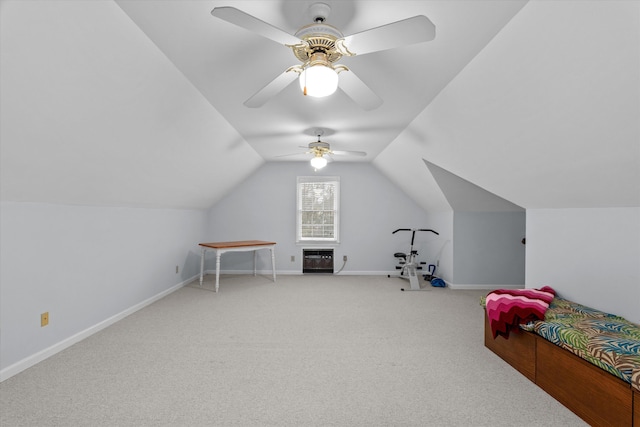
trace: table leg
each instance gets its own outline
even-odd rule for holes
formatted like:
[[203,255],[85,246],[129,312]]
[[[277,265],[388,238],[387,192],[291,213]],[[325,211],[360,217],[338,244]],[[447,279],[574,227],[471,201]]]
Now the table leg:
[[273,280],[275,283],[276,279],[275,260],[275,258],[274,247],[270,248],[271,252],[272,264],[272,268]]
[[216,254],[216,282],[215,291],[218,292],[219,284],[220,261],[221,255],[220,250],[219,252],[217,249]]
[[200,279],[199,281],[200,283],[201,288],[203,283],[203,278],[204,262],[206,249],[204,248],[202,248],[201,255],[201,262],[200,275]]
[[253,255],[254,273],[254,278],[257,274],[256,266],[257,260],[257,249],[253,251]]

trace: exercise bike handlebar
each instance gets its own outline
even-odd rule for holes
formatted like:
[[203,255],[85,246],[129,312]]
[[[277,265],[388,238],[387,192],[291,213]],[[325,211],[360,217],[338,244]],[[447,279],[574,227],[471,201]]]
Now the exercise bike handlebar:
[[437,235],[439,235],[439,233],[431,229],[415,229],[403,228],[399,228],[401,229],[397,229],[391,233],[393,234],[397,233],[399,231],[414,231],[412,232],[419,231],[428,231],[433,233]]
[[397,233],[399,231],[412,231],[411,229],[403,228],[399,228],[401,229],[397,229],[391,233],[393,234]]

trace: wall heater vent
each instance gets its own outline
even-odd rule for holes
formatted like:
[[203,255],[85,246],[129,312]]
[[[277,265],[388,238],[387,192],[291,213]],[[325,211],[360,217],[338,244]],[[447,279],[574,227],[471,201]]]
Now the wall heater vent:
[[333,274],[334,270],[333,255],[333,249],[303,249],[303,273],[329,273]]

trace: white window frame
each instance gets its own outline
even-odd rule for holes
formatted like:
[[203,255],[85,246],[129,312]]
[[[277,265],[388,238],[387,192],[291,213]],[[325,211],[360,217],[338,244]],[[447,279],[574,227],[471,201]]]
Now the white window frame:
[[[296,198],[297,202],[296,223],[296,243],[339,243],[340,205],[340,177],[334,176],[297,176],[297,194]],[[334,217],[333,230],[333,237],[328,238],[316,237],[302,237],[302,198],[303,184],[314,183],[333,184],[333,192],[334,196],[333,207]]]

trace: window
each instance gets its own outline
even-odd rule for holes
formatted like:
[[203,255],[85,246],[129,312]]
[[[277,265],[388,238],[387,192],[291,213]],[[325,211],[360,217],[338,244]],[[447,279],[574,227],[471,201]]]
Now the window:
[[338,242],[339,218],[339,177],[298,177],[297,182],[297,241]]

